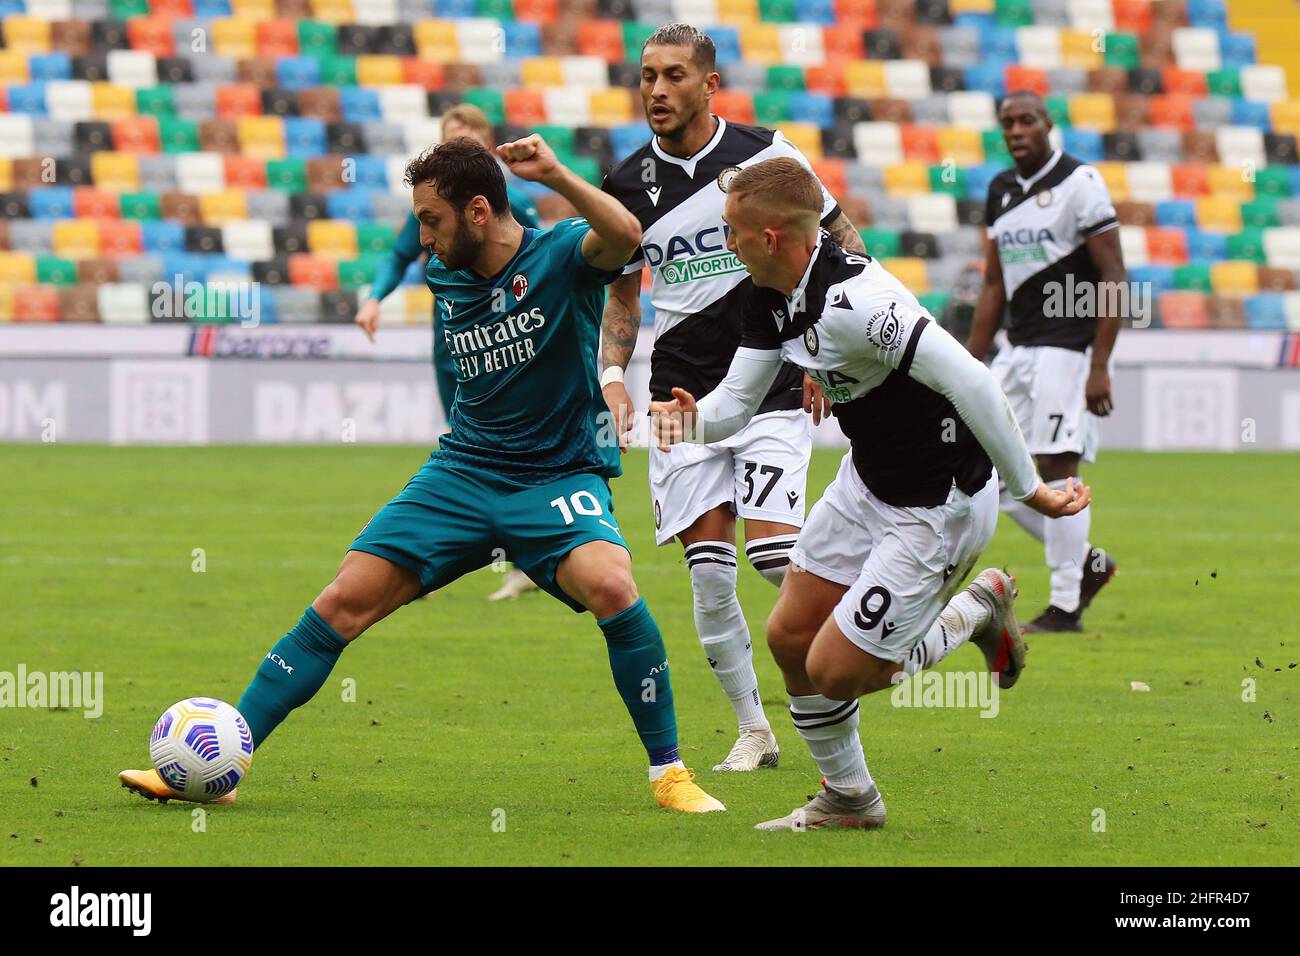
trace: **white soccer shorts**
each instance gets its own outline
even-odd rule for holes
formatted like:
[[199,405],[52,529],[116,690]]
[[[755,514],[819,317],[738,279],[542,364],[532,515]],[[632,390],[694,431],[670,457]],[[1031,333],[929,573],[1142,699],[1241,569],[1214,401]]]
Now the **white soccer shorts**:
[[707,445],[680,443],[665,453],[652,446],[650,452],[650,478],[657,544],[664,545],[690,526],[704,513],[723,504],[731,505],[739,518],[770,521],[800,527],[804,522],[807,471],[812,445],[810,417],[799,408],[758,414],[736,434],[723,441]]
[[866,487],[853,464],[851,454],[845,454],[835,479],[812,509],[791,553],[791,574],[808,572],[850,588],[832,612],[839,629],[858,647],[877,658],[902,662],[923,638],[951,596],[956,593],[993,536],[999,512],[997,473],[972,497],[954,488],[945,504],[933,507],[895,507],[880,500]]
[[1045,346],[1010,346],[999,351],[990,368],[1007,397],[1031,455],[1079,454],[1087,462],[1094,462],[1099,443],[1098,419],[1087,410],[1085,393],[1091,365],[1091,349],[1084,351]]

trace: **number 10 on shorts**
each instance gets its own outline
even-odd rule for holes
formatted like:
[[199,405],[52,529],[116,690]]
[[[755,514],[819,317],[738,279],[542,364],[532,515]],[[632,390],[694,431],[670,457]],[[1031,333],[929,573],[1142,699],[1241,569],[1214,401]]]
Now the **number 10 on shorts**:
[[549,502],[550,507],[559,509],[566,526],[574,523],[574,514],[586,516],[601,516],[603,512],[600,503],[590,491],[581,490],[570,495],[567,501],[563,496],[556,498]]

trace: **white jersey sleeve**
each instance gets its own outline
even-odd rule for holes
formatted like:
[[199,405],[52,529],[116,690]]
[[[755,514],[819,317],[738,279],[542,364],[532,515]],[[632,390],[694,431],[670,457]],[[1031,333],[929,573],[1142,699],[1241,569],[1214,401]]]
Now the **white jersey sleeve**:
[[723,440],[736,433],[753,418],[782,366],[782,355],[779,349],[756,349],[743,347],[738,348],[727,373],[722,382],[698,403],[698,415],[693,427],[687,431],[686,440],[692,443],[707,444]]
[[1088,237],[1119,227],[1117,213],[1101,174],[1092,166],[1082,166],[1074,173],[1079,180],[1079,188],[1070,194],[1077,228],[1081,236]]
[[910,363],[908,375],[947,398],[988,455],[1012,496],[1018,500],[1026,500],[1036,491],[1039,481],[1036,468],[1007,399],[988,368],[972,356],[945,330],[933,322],[927,322],[909,343]]
[[[912,359],[913,341],[928,320],[909,294],[905,298],[898,294],[898,282],[891,275],[888,282],[867,280],[865,272],[857,284],[868,289],[863,309],[868,315],[865,339],[865,351],[869,357],[892,369],[902,368],[906,373]],[[850,285],[832,289],[828,293],[828,301],[833,307],[839,295],[850,296]]]

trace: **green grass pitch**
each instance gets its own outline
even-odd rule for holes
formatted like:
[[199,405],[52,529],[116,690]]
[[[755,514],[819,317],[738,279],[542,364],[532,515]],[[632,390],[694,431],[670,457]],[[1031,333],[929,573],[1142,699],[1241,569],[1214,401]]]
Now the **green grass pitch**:
[[[333,573],[350,538],[420,465],[426,450],[410,447],[122,448],[0,445],[0,671],[103,671],[105,712],[98,720],[68,710],[0,709],[0,864],[241,864],[1288,864],[1300,857],[1300,667],[1300,634],[1294,621],[1300,587],[1300,511],[1294,505],[1300,456],[1107,454],[1088,473],[1097,500],[1092,539],[1116,556],[1121,573],[1088,614],[1086,634],[1034,638],[1026,674],[990,720],[969,709],[894,709],[884,693],[863,699],[861,735],[891,815],[881,832],[755,833],[753,823],[790,811],[818,786],[815,767],[786,717],[784,691],[761,634],[776,592],[742,561],[741,579],[765,704],[784,751],[779,770],[721,777],[708,770],[733,741],[733,715],[711,676],[693,631],[689,582],[678,547],[653,547],[643,451],[630,453],[614,492],[639,583],[668,640],[685,759],[729,812],[692,818],[654,808],[639,747],[610,680],[602,639],[592,621],[537,593],[503,606],[483,602],[498,578],[487,569],[399,612],[349,648],[320,695],[290,718],[257,754],[237,806],[208,808],[203,830],[186,804],[153,805],[118,788],[116,770],[147,765],[147,735],[160,711],[185,695],[213,695],[235,703],[265,650],[286,631]],[[1005,519],[983,563],[1006,566],[1020,577],[1022,619],[1046,603],[1046,573],[1038,547]],[[817,452],[809,496],[819,495],[834,473],[838,452]],[[962,648],[940,666],[970,670],[982,663],[975,648]],[[1243,678],[1255,678],[1255,700],[1243,701]],[[344,702],[343,680],[355,680],[356,702]],[[207,570],[194,572],[194,549],[203,549]]]

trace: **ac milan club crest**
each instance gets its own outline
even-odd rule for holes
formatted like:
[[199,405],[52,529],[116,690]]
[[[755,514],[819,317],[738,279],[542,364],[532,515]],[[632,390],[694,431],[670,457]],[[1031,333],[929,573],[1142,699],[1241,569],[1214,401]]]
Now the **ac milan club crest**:
[[521,301],[525,296],[529,287],[529,283],[527,277],[521,273],[517,273],[512,279],[511,285],[513,293],[517,301]]

